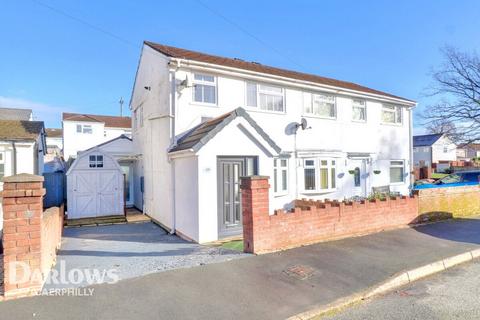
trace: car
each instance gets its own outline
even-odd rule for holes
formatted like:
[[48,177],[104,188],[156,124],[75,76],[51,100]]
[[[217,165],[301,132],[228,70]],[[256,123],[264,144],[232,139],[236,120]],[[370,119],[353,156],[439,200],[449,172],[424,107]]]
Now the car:
[[480,184],[480,170],[476,171],[470,171],[458,172],[450,174],[440,179],[439,179],[432,183],[424,183],[415,185],[414,189],[418,190],[419,189],[433,188],[445,186],[475,185]]

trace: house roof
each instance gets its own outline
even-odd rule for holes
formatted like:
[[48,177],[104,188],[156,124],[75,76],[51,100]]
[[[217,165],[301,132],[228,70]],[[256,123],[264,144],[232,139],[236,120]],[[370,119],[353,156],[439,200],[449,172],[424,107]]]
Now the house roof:
[[280,154],[281,149],[276,144],[248,114],[244,109],[240,107],[230,112],[213,119],[204,122],[191,129],[178,140],[176,145],[170,149],[170,153],[178,151],[192,149],[195,153],[232,121],[238,117],[243,117],[255,130],[258,134],[262,136],[269,145]]
[[404,100],[413,103],[414,101],[381,91],[370,88],[354,83],[300,72],[283,69],[265,65],[255,62],[250,62],[239,59],[222,57],[170,46],[155,43],[146,40],[144,43],[155,50],[169,57],[185,59],[224,66],[272,75],[280,76],[297,80],[305,81],[336,87],[372,94],[380,95],[392,98]]
[[44,125],[43,121],[34,121],[12,120],[0,120],[0,140],[30,140],[35,141],[38,137],[44,130]]
[[431,146],[432,145],[439,139],[443,136],[443,133],[438,133],[440,134],[435,134],[421,135],[413,136],[413,147],[427,146]]
[[131,117],[110,116],[102,115],[83,114],[71,113],[62,113],[63,121],[98,122],[105,123],[105,127],[122,128],[131,128]]
[[32,111],[31,109],[8,108],[0,108],[0,120],[23,120],[28,121],[31,119]]
[[63,133],[63,129],[57,128],[47,128],[46,131],[46,136],[52,138],[57,138],[62,137]]

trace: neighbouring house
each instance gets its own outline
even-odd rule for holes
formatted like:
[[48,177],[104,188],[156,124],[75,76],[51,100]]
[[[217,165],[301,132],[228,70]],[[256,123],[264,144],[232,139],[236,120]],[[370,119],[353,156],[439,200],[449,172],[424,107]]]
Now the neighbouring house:
[[444,134],[440,133],[436,134],[418,135],[413,137],[413,154],[414,166],[419,167],[427,166],[428,167],[442,163],[439,168],[447,166],[449,162],[457,160],[457,146]]
[[2,108],[4,107],[0,108],[0,120],[17,120],[32,121],[33,119],[33,113],[31,109],[9,108]]
[[141,188],[139,184],[134,185],[134,173],[137,157],[134,153],[132,140],[124,134],[111,140],[81,152],[68,170],[67,175],[67,187],[68,219],[117,215],[124,215],[124,206],[142,208]]
[[476,143],[472,143],[462,147],[458,147],[456,151],[457,156],[457,160],[470,161],[475,158],[479,158],[480,156],[480,144]]
[[76,158],[78,152],[83,151],[97,145],[122,135],[131,136],[131,117],[126,117],[84,114],[68,113],[63,113],[62,129],[63,131],[63,155],[65,159]]
[[[0,120],[0,191],[4,188],[1,179],[5,176],[9,176],[21,173],[25,173],[42,175],[43,171],[43,161],[46,148],[44,123],[40,121],[10,120]],[[3,216],[0,208],[0,232],[3,228]]]
[[242,230],[241,200],[239,187],[240,177],[248,175],[270,176],[271,192],[269,196],[271,213],[275,209],[291,207],[294,200],[302,198],[323,199],[339,199],[368,196],[374,187],[388,187],[391,191],[407,194],[411,183],[412,139],[412,109],[417,105],[414,101],[352,83],[263,65],[259,63],[221,57],[148,42],[144,42],[130,104],[133,115],[133,137],[134,153],[138,154],[134,179],[142,186],[144,211],[167,229],[189,239],[202,243],[240,234]]
[[47,128],[46,131],[47,154],[48,155],[62,156],[63,142],[63,130],[58,128]]

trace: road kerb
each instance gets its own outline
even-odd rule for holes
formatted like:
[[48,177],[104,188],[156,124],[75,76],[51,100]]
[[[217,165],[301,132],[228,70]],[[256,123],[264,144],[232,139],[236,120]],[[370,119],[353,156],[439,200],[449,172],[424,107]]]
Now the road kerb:
[[342,309],[359,302],[390,291],[394,289],[428,276],[448,269],[462,263],[464,263],[480,257],[480,249],[477,249],[443,259],[408,271],[402,272],[382,283],[361,293],[354,294],[350,296],[342,298],[330,304],[315,307],[308,311],[290,317],[286,320],[306,320],[325,315]]

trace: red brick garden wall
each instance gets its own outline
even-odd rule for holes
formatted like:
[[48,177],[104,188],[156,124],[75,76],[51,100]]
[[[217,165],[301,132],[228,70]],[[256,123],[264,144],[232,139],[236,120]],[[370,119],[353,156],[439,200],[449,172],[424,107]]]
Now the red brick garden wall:
[[43,177],[25,174],[5,177],[2,194],[3,200],[3,217],[4,221],[3,232],[3,239],[4,255],[3,259],[4,275],[4,298],[12,298],[34,294],[40,290],[44,282],[46,274],[52,265],[60,240],[63,227],[63,208],[51,208],[43,212],[43,197],[45,193],[43,186]]
[[396,228],[416,222],[418,215],[418,197],[398,197],[394,199],[376,200],[359,203],[309,201],[305,200],[296,201],[296,208],[292,211],[276,210],[274,215],[269,215],[269,190],[268,177],[256,177],[242,178],[241,184],[242,196],[244,251],[254,253],[264,253],[313,243],[321,241],[341,238],[376,232],[383,230]]

